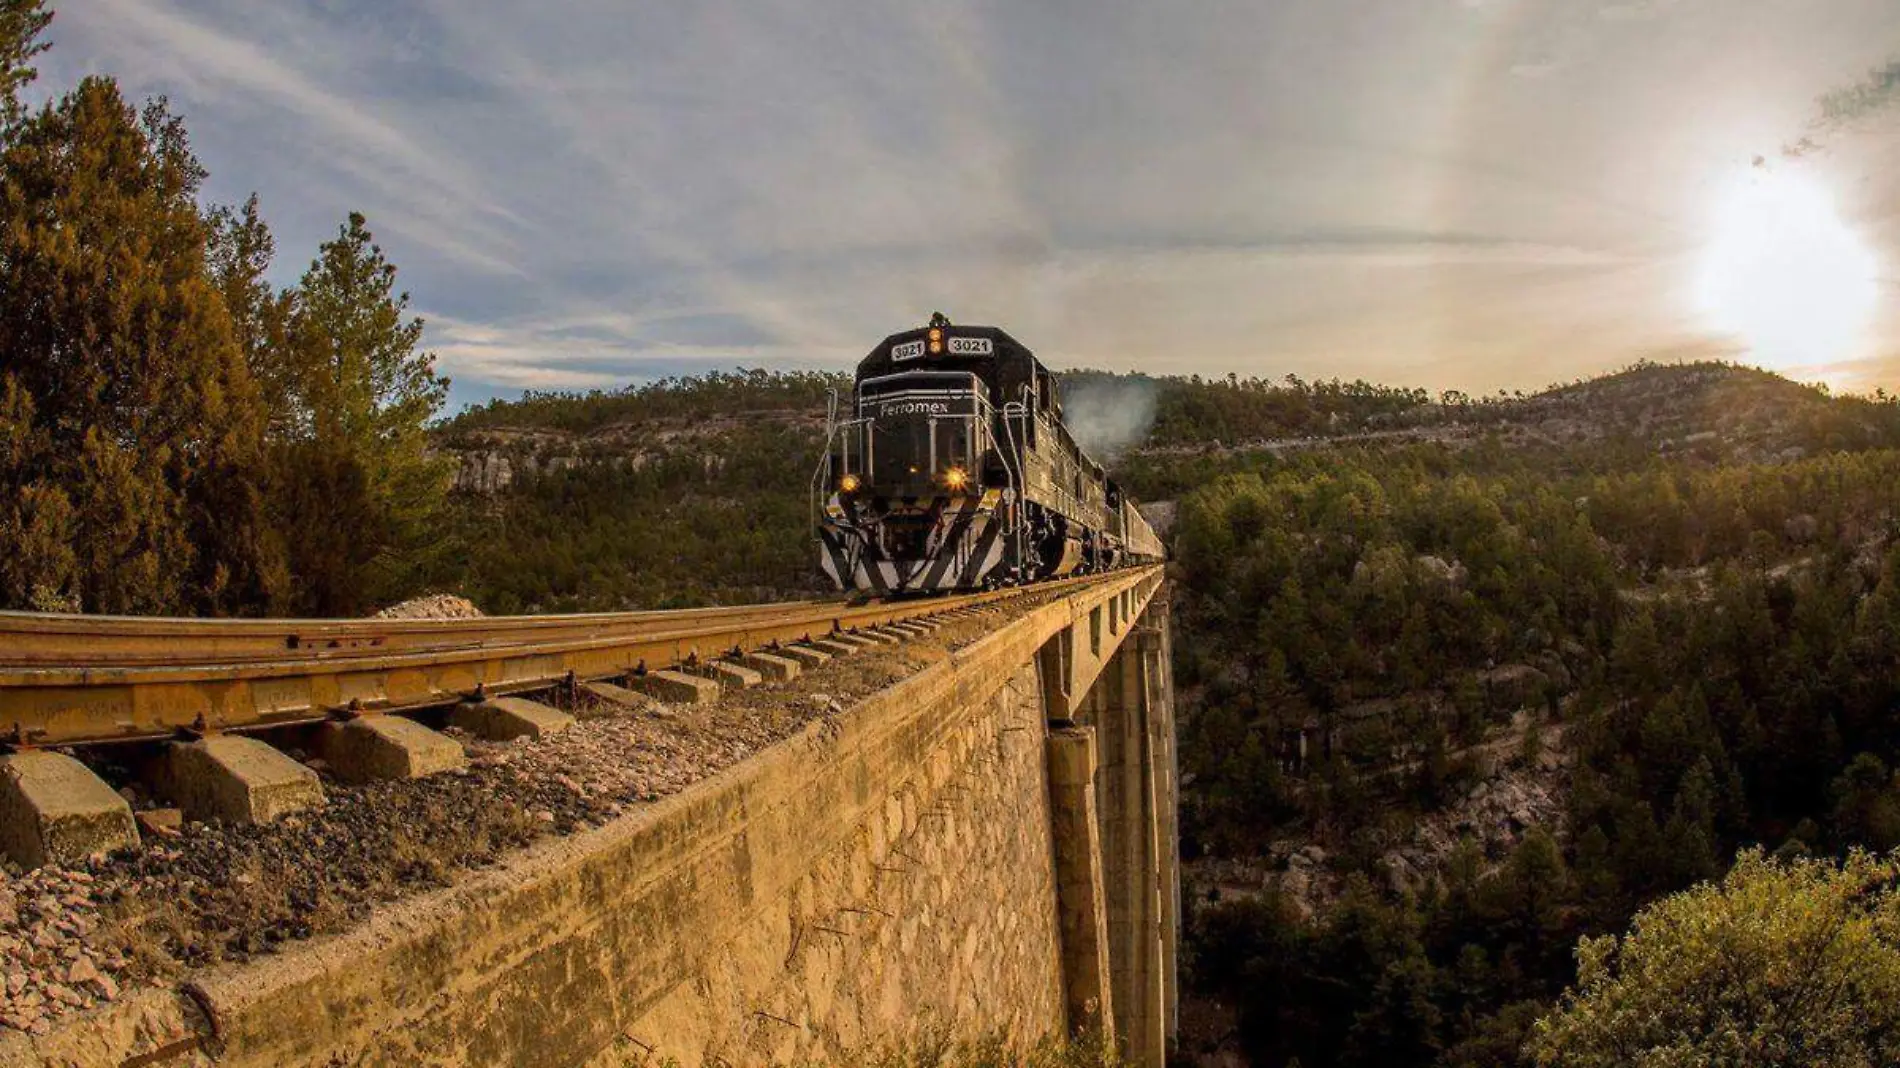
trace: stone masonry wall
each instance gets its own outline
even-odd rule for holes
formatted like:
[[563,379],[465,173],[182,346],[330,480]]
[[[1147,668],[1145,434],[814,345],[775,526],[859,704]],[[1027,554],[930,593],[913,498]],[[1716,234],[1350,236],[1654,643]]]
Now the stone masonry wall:
[[684,978],[592,1063],[600,1068],[637,1064],[650,1053],[686,1064],[749,1064],[831,1060],[943,1024],[962,1037],[1000,1031],[1025,1044],[1063,1029],[1065,1020],[1039,682],[1030,663],[981,708],[968,710],[921,764],[845,840],[784,895],[753,916],[700,973]]

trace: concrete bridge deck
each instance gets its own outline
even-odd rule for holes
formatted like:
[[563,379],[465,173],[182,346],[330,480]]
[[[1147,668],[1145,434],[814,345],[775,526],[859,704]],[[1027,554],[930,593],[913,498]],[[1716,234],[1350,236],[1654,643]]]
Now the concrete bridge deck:
[[[380,908],[363,926],[255,961],[192,973],[178,987],[150,989],[70,1021],[47,1036],[0,1039],[0,1065],[638,1064],[660,1056],[688,1065],[836,1059],[937,1024],[965,1034],[1003,1032],[1024,1043],[1086,1025],[1110,1028],[1137,1064],[1161,1065],[1173,1026],[1177,894],[1172,693],[1161,569],[1151,567],[1098,576],[1020,614],[913,675],[686,790],[571,837],[548,840],[446,889]],[[786,670],[761,660],[749,671]]]

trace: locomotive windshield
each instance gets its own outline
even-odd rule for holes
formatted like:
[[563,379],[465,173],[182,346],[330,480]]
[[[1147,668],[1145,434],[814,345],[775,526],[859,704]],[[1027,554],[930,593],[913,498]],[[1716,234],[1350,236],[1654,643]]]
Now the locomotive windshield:
[[957,481],[968,477],[978,460],[979,426],[988,420],[985,386],[975,375],[964,372],[916,371],[868,379],[858,384],[857,417],[867,421],[870,435],[868,472],[871,486],[905,496],[929,491],[932,486],[961,490],[963,484],[945,485],[954,470]]

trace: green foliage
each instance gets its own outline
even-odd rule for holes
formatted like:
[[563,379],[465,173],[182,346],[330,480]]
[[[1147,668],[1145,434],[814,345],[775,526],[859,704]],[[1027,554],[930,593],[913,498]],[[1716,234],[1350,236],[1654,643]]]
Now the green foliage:
[[350,612],[415,590],[444,521],[447,467],[429,455],[426,429],[447,388],[418,347],[421,328],[393,289],[393,273],[356,215],[296,289],[276,293],[265,278],[274,247],[254,197],[240,209],[203,210],[197,199],[204,174],[179,120],[158,100],[137,111],[109,78],[91,77],[32,117],[15,122],[14,93],[26,81],[48,14],[38,2],[0,2],[0,352],[0,537],[12,550],[0,558],[0,606],[134,613]]
[[275,242],[262,218],[257,197],[254,193],[240,209],[215,208],[208,214],[212,226],[208,254],[210,270],[231,319],[234,331],[270,419],[271,437],[280,439],[289,435],[299,425],[292,402],[297,370],[288,345],[288,331],[294,293],[276,291],[266,278],[274,256]]
[[465,557],[445,563],[439,585],[453,585],[492,612],[608,610],[755,602],[820,593],[808,485],[823,435],[796,425],[741,420],[674,446],[653,445],[638,465],[619,457],[522,478],[492,501],[466,494],[457,502],[456,540],[466,546]]
[[453,442],[465,441],[471,432],[499,428],[526,428],[586,434],[619,424],[668,419],[696,420],[745,413],[799,413],[821,426],[828,392],[835,389],[845,394],[850,389],[851,375],[832,372],[741,369],[731,372],[715,370],[699,376],[666,378],[613,391],[593,390],[584,394],[553,391],[529,391],[517,400],[493,399],[483,406],[466,408],[443,426],[444,437]]
[[1538,1065],[1553,1068],[1623,1068],[1627,1066],[1815,1066],[1863,1068],[1900,1063],[1900,858],[1853,852],[1842,865],[1825,859],[1778,864],[1755,852],[1743,854],[1720,885],[1703,885],[1660,901],[1639,912],[1628,936],[1585,939],[1580,945],[1578,982],[1556,1013],[1538,1023],[1530,1049]]
[[1316,434],[1344,434],[1382,425],[1430,403],[1425,390],[1381,386],[1360,380],[1307,382],[1292,374],[1278,381],[1239,375],[1203,380],[1200,375],[1155,377],[1080,370],[1061,373],[1063,391],[1075,394],[1101,382],[1145,384],[1152,389],[1155,403],[1154,420],[1145,444],[1150,448],[1163,450],[1208,444],[1234,443]]
[[0,162],[0,350],[8,353],[4,391],[8,463],[0,472],[3,534],[32,548],[0,564],[0,600],[14,604],[34,602],[36,590],[74,599],[93,612],[228,611],[272,603],[286,583],[282,558],[269,530],[261,492],[263,426],[253,388],[224,307],[205,270],[206,225],[193,199],[204,173],[190,151],[182,125],[157,102],[138,114],[109,80],[92,78],[13,132]]
[[[1175,527],[1177,672],[1183,707],[1184,853],[1245,856],[1292,832],[1321,838],[1337,872],[1383,885],[1382,857],[1405,840],[1418,816],[1462,796],[1455,748],[1484,740],[1514,708],[1557,714],[1573,761],[1564,838],[1532,829],[1509,854],[1487,858],[1471,843],[1449,858],[1442,885],[1342,902],[1313,920],[1233,902],[1204,907],[1189,929],[1197,983],[1240,1007],[1241,1040],[1256,1063],[1354,1064],[1379,1042],[1390,1065],[1517,1063],[1532,1022],[1573,979],[1575,939],[1619,929],[1644,902],[1721,875],[1738,846],[1787,844],[1788,854],[1900,844],[1900,787],[1890,771],[1900,746],[1891,711],[1900,695],[1900,574],[1891,509],[1900,452],[1877,448],[1767,464],[1710,465],[1704,458],[1464,451],[1405,444],[1246,460],[1181,499]],[[1547,740],[1533,728],[1513,748],[1523,768],[1538,768]],[[1279,743],[1304,726],[1314,752],[1302,768]],[[1341,909],[1360,917],[1356,930],[1338,924]],[[1363,937],[1368,915],[1388,937]],[[1338,960],[1363,962],[1341,976]]]
[[1840,841],[1860,844],[1883,851],[1900,846],[1900,782],[1889,772],[1885,763],[1876,755],[1864,752],[1859,754],[1834,781],[1831,791],[1835,801],[1831,822]]
[[[426,565],[423,557],[444,524],[449,480],[448,463],[430,453],[425,427],[442,405],[449,382],[435,373],[433,355],[420,350],[422,320],[407,317],[408,295],[395,292],[395,274],[359,214],[352,214],[335,239],[324,244],[288,303],[284,374],[265,379],[278,387],[276,411],[284,524],[299,535],[290,542],[300,608],[321,615],[347,615],[414,590]],[[234,271],[232,288],[246,294],[255,312],[249,336],[268,339],[275,302]],[[254,223],[249,209],[232,240],[234,263],[249,264],[268,256],[268,245],[243,240]]]
[[19,119],[21,112],[17,93],[34,79],[36,72],[31,64],[33,58],[48,46],[37,39],[52,19],[52,12],[46,9],[43,0],[0,0],[0,136]]

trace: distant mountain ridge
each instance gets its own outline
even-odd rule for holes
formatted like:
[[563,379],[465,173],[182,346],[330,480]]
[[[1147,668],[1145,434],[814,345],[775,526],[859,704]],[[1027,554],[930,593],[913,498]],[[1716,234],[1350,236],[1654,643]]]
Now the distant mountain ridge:
[[[1061,373],[1072,416],[1087,398],[1108,395],[1117,403],[1144,406],[1127,451],[1147,458],[1212,450],[1281,452],[1351,442],[1437,442],[1455,445],[1495,438],[1507,446],[1560,447],[1611,442],[1638,449],[1703,455],[1712,462],[1778,462],[1824,451],[1900,445],[1900,404],[1890,397],[1837,396],[1760,369],[1719,362],[1646,364],[1532,393],[1480,397],[1354,382],[1148,376],[1084,370]],[[584,394],[537,393],[468,410],[436,429],[436,445],[459,459],[458,488],[494,493],[518,477],[603,462],[645,466],[687,449],[713,467],[733,459],[719,453],[723,437],[741,425],[776,425],[810,446],[814,464],[821,445],[827,390],[849,391],[843,374],[748,370]]]
[[[1157,432],[1135,451],[1153,454],[1217,449],[1235,451],[1286,451],[1351,441],[1427,441],[1455,444],[1497,436],[1506,445],[1559,447],[1617,442],[1661,452],[1697,450],[1713,461],[1774,462],[1826,449],[1857,449],[1900,444],[1900,408],[1891,397],[1834,396],[1822,387],[1801,384],[1756,368],[1714,362],[1646,364],[1533,393],[1475,398],[1450,390],[1431,400],[1421,392],[1300,385],[1251,386],[1247,381],[1200,383],[1166,380],[1158,407]],[[1192,393],[1209,391],[1239,393],[1195,434],[1194,410],[1209,404]],[[1290,395],[1312,398],[1305,411],[1287,405]],[[1409,393],[1414,403],[1398,403]]]

